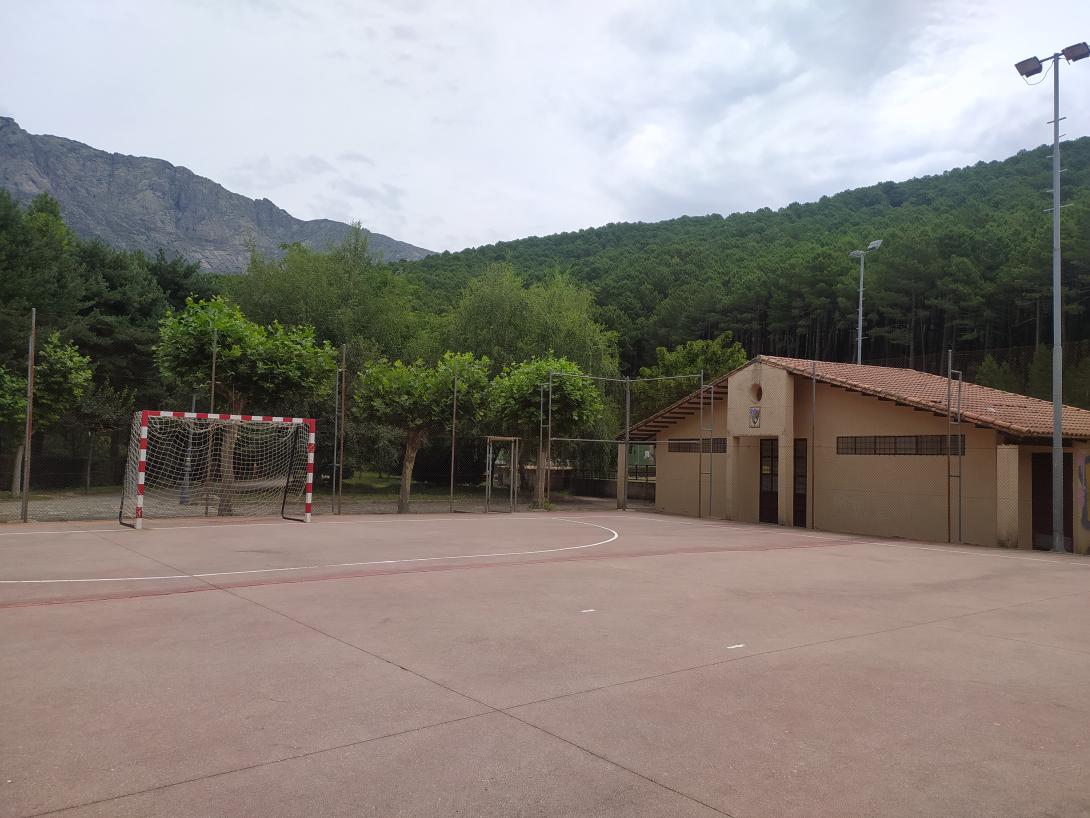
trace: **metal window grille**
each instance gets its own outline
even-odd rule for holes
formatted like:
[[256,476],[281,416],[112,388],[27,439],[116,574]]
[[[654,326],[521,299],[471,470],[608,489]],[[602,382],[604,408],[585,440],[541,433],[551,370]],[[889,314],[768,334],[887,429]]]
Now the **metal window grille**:
[[[902,455],[921,456],[934,455],[939,456],[947,454],[947,435],[923,435],[897,436],[838,436],[837,441],[837,455]],[[952,455],[964,454],[965,442],[965,435],[953,435],[952,440]]]

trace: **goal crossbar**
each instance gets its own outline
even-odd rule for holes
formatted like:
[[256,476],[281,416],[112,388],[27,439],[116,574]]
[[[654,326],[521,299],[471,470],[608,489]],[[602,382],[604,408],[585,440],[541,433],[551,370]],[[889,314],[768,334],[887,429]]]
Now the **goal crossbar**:
[[291,500],[302,507],[301,521],[311,522],[317,422],[311,418],[284,416],[150,410],[134,412],[130,445],[118,522],[139,529],[150,508],[155,516],[174,517],[210,516],[261,516],[277,513],[289,520],[288,505]]

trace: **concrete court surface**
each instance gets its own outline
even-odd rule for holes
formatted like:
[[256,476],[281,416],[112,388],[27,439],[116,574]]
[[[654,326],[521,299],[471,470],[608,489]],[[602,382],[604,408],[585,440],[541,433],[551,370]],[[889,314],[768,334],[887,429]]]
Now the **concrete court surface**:
[[1090,559],[1077,557],[895,541],[636,513],[359,516],[303,524],[273,521],[202,526],[160,524],[139,532],[105,524],[2,526],[0,534],[0,816],[327,816],[1072,816],[1090,813]]

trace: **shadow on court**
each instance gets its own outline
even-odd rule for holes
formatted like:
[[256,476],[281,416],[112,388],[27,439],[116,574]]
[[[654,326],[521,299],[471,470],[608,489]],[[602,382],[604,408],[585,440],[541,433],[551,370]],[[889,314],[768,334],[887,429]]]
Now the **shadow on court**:
[[1090,813],[1090,791],[1081,774],[1090,726],[1085,687],[1090,668],[1090,559],[1037,553],[954,547],[616,511],[606,512],[341,517],[304,525],[278,521],[153,527],[140,532],[104,524],[41,524],[0,529],[0,639],[3,643],[0,816],[26,816],[61,810],[76,816],[179,815],[585,815],[624,816],[1069,815]]

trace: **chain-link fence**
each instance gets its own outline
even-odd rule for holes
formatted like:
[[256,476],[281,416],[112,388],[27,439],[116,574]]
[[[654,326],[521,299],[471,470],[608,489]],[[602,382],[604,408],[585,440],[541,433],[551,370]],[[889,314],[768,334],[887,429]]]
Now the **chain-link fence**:
[[[26,499],[28,520],[42,521],[116,519],[119,511],[123,478],[129,443],[129,424],[106,428],[68,422],[55,424],[34,434],[30,454],[30,489]],[[21,436],[9,435],[0,440],[0,522],[20,521],[24,499],[22,495],[23,448]]]

